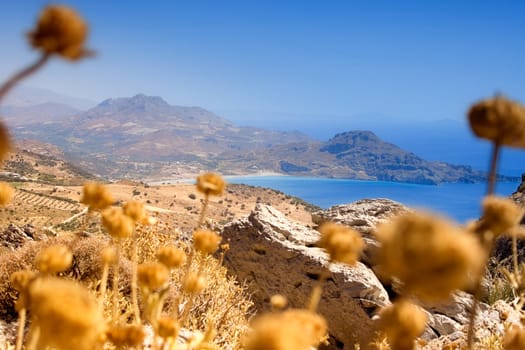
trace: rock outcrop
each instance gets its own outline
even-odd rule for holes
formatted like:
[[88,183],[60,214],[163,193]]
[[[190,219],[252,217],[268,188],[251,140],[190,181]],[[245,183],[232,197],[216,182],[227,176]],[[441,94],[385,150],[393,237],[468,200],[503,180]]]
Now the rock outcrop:
[[378,242],[372,234],[377,226],[377,225],[392,219],[394,217],[410,211],[409,208],[398,202],[387,199],[381,198],[379,199],[363,199],[352,203],[333,206],[325,210],[320,210],[312,213],[312,220],[315,224],[319,225],[327,221],[335,222],[346,225],[362,233],[366,246],[361,258],[368,266],[374,266],[373,257],[374,251],[378,246]]
[[[316,231],[289,220],[280,212],[269,206],[258,204],[249,217],[234,222],[224,227],[222,234],[225,241],[229,243],[230,249],[224,260],[227,267],[241,280],[248,281],[252,291],[255,305],[258,311],[268,310],[270,297],[275,294],[284,294],[293,308],[307,306],[312,288],[323,270],[329,265],[326,254],[314,245],[320,235]],[[390,303],[387,293],[374,273],[361,262],[352,267],[336,264],[330,266],[330,276],[324,286],[322,299],[319,305],[319,311],[328,320],[330,333],[338,345],[331,348],[342,348],[346,345],[348,349],[353,349],[353,344],[360,344],[364,350],[372,338],[374,327],[371,317],[377,309]]]
[[30,224],[20,227],[16,225],[11,223],[1,234],[0,245],[13,251],[19,248],[27,242],[32,241],[38,240],[42,239],[44,235],[38,234],[36,231],[34,226]]

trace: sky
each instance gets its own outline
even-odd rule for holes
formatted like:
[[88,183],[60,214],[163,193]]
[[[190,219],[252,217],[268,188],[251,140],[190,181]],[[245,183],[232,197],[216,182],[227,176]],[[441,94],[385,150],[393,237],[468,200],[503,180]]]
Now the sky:
[[[63,1],[79,11],[91,25],[88,46],[97,52],[96,57],[73,64],[57,59],[27,81],[27,85],[100,102],[106,98],[131,96],[140,93],[161,96],[171,104],[201,106],[240,124],[317,132],[359,128],[368,124],[427,122],[443,120],[463,120],[469,104],[498,92],[525,103],[525,1],[452,0],[396,1],[365,0],[361,1],[263,0],[109,1]],[[39,0],[0,0],[0,40],[2,47],[0,58],[0,81],[22,66],[36,59],[37,55],[26,43],[24,36],[32,27],[41,8],[50,2]]]

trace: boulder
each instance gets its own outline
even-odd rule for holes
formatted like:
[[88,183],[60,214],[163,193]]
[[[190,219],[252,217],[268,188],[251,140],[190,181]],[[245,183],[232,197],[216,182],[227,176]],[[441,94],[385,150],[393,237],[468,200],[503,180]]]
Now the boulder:
[[410,211],[410,209],[398,202],[387,199],[379,198],[381,199],[363,199],[349,204],[337,205],[330,207],[329,209],[317,211],[312,214],[312,221],[318,225],[326,221],[332,221],[347,225],[364,234],[371,234],[375,229],[378,224],[385,222],[400,214]]
[[14,224],[10,223],[6,229],[1,233],[0,245],[13,251],[19,248],[27,242],[32,241],[44,239],[44,235],[37,233],[33,225],[27,224],[22,227],[20,227]]
[[373,258],[374,252],[378,248],[378,243],[373,234],[378,225],[392,219],[393,217],[410,211],[410,209],[402,204],[388,199],[381,199],[363,199],[349,204],[337,205],[331,207],[325,210],[320,210],[312,213],[312,221],[318,225],[328,221],[334,222],[346,225],[356,230],[362,234],[366,245],[361,258],[363,262],[369,266],[374,266]]
[[[283,214],[270,206],[258,204],[249,217],[235,221],[225,226],[222,231],[223,239],[231,246],[224,259],[225,266],[242,281],[247,281],[253,295],[254,303],[257,311],[269,311],[269,298],[275,294],[281,294],[287,297],[292,307],[305,307],[308,303],[312,289],[322,271],[328,267],[328,256],[315,245],[320,233],[290,220]],[[353,267],[331,263],[329,276],[323,287],[323,293],[318,310],[328,321],[330,334],[338,345],[331,348],[354,349],[354,344],[360,344],[362,349],[366,349],[374,331],[373,323],[371,317],[377,309],[390,304],[388,295],[373,271],[360,262]]]

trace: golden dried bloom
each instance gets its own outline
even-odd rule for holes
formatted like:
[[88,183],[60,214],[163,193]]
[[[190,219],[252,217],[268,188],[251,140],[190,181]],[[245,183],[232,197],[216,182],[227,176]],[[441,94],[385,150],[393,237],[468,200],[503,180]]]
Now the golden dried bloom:
[[381,245],[378,251],[378,261],[383,272],[390,276],[396,277],[402,281],[407,292],[415,294],[423,300],[431,302],[447,299],[453,290],[465,288],[470,283],[472,278],[479,275],[483,271],[485,255],[479,241],[474,234],[460,229],[445,220],[441,219],[429,214],[411,213],[398,217],[390,222],[380,226],[377,231],[377,236]]
[[141,224],[145,226],[151,226],[156,224],[158,220],[157,219],[157,218],[150,216],[144,216],[140,222],[140,224]]
[[118,348],[126,348],[131,347],[133,348],[142,346],[145,338],[146,334],[141,325],[113,325],[106,331],[106,335],[109,341],[114,344]]
[[174,337],[178,334],[180,327],[180,326],[177,320],[173,318],[169,317],[162,317],[158,319],[158,335],[163,338],[169,338]]
[[66,270],[71,266],[73,259],[73,255],[70,249],[66,246],[61,244],[52,245],[42,249],[35,259],[35,264],[40,272],[45,274],[46,273],[52,274],[62,272]]
[[505,233],[509,233],[518,226],[523,215],[522,210],[510,199],[492,195],[485,197],[482,204],[483,208],[483,213],[480,221],[475,228],[481,228],[484,230],[490,230],[496,237]]
[[319,229],[321,236],[318,242],[318,246],[326,250],[330,257],[330,261],[345,263],[353,266],[358,260],[361,253],[364,247],[364,242],[359,233],[352,229],[342,225],[330,222],[321,225]]
[[132,219],[124,214],[121,208],[112,207],[103,211],[101,216],[103,225],[111,236],[115,238],[127,238],[131,236],[133,232],[134,228],[134,223]]
[[196,294],[201,292],[206,286],[206,279],[201,275],[200,275],[195,272],[189,272],[186,276],[183,282],[183,286],[182,286],[184,291],[191,294]]
[[380,311],[379,328],[383,331],[387,338],[392,350],[412,350],[415,346],[414,340],[424,331],[427,319],[427,314],[419,307],[405,300],[400,300]]
[[8,183],[4,182],[0,182],[0,206],[4,206],[10,203],[14,195],[14,190]]
[[160,263],[153,262],[151,263],[140,264],[138,267],[137,272],[138,281],[140,285],[152,290],[158,289],[163,287],[167,284],[169,277],[169,270],[164,265]]
[[174,268],[182,266],[186,260],[186,255],[184,251],[180,249],[173,245],[170,245],[159,248],[157,252],[157,257],[158,261],[164,265],[169,268]]
[[327,332],[327,325],[325,320],[322,316],[304,309],[291,309],[283,312],[267,314],[258,317],[252,324],[252,329],[245,341],[245,350],[305,350],[318,345]]
[[11,138],[7,127],[1,120],[0,122],[0,162],[6,159],[9,152],[11,148]]
[[88,206],[90,210],[101,210],[107,208],[115,202],[112,196],[103,184],[101,184],[94,182],[86,182],[83,187],[83,193],[80,202]]
[[209,172],[210,173],[205,173],[197,177],[197,181],[196,185],[198,191],[206,195],[214,195],[219,196],[223,194],[225,186],[225,181],[220,175],[215,173]]
[[118,253],[116,248],[112,246],[108,246],[101,250],[101,257],[103,264],[110,265],[112,265],[116,263],[118,259]]
[[221,238],[219,235],[212,231],[206,230],[196,230],[193,234],[193,245],[196,250],[204,254],[210,254],[215,252],[218,248]]
[[143,203],[142,203],[138,201],[127,201],[123,206],[123,213],[132,219],[136,222],[140,222],[146,218],[146,214],[145,209]]
[[525,330],[520,327],[514,326],[507,331],[504,338],[503,347],[506,350],[520,350],[525,349]]
[[28,270],[20,270],[11,274],[10,278],[14,289],[15,289],[20,292],[22,292],[26,290],[29,285],[30,282],[37,276],[36,272]]
[[272,297],[270,299],[270,303],[273,309],[283,309],[288,305],[288,301],[286,297],[280,294],[275,294],[277,295],[272,295]]
[[104,330],[105,321],[96,299],[87,289],[73,281],[51,277],[35,279],[29,286],[28,298],[29,302],[29,308],[40,331],[40,335],[37,349],[51,347],[62,350],[71,349],[91,350],[97,348]]
[[85,57],[90,53],[85,49],[84,45],[88,32],[88,26],[81,16],[72,8],[61,5],[49,5],[40,14],[36,29],[27,35],[32,46],[47,55],[52,54],[56,54],[66,59],[75,60]]
[[502,145],[521,148],[525,148],[525,107],[517,102],[507,99],[501,96],[496,96],[495,98],[483,100],[473,105],[468,112],[468,117],[471,128],[476,136],[483,138]]

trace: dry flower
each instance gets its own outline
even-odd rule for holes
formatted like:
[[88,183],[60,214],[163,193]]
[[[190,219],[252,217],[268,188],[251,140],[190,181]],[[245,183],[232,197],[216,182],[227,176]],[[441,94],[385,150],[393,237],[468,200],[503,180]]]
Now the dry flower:
[[182,266],[186,260],[186,255],[183,250],[180,249],[173,245],[170,245],[159,248],[157,252],[157,257],[158,261],[164,265],[169,268],[174,268]]
[[472,278],[479,276],[484,266],[484,260],[485,256],[479,240],[471,233],[460,229],[447,221],[428,214],[410,213],[399,217],[386,224],[380,226],[377,231],[377,236],[381,244],[378,254],[378,258],[382,271],[388,275],[399,278],[403,283],[407,292],[413,293],[422,299],[431,302],[447,299],[450,293],[454,290],[464,288],[471,282]]
[[163,338],[169,338],[174,337],[178,334],[180,327],[180,326],[177,320],[173,318],[169,317],[162,317],[157,320],[158,332],[159,336]]
[[525,330],[520,327],[515,326],[506,331],[504,339],[503,348],[506,350],[520,350],[525,348]]
[[141,222],[146,218],[146,214],[145,209],[143,203],[142,203],[138,201],[127,201],[123,206],[123,210],[124,214],[131,218],[133,221],[137,222]]
[[69,7],[61,5],[51,5],[44,8],[39,17],[36,29],[28,34],[29,41],[34,48],[42,51],[45,55],[56,54],[66,59],[73,60],[77,60],[89,55],[89,51],[85,49],[84,45],[88,32],[88,27],[86,23],[76,11]]
[[495,98],[483,100],[473,105],[468,112],[468,117],[471,128],[476,136],[490,140],[497,144],[521,148],[525,148],[525,107],[517,102],[507,99],[501,96],[496,96]]
[[112,246],[108,246],[104,248],[103,248],[101,252],[101,258],[103,263],[108,265],[112,265],[116,263],[118,259],[118,253],[116,248]]
[[283,312],[267,314],[256,318],[252,325],[252,330],[245,341],[245,350],[304,350],[318,345],[327,332],[327,325],[325,319],[321,316],[315,313],[301,309],[291,309]]
[[11,138],[7,127],[1,120],[0,122],[0,161],[1,161],[5,160],[11,148]]
[[361,252],[364,246],[364,242],[359,233],[352,229],[342,225],[330,222],[321,225],[319,229],[321,236],[317,244],[328,252],[331,261],[345,263],[353,266],[358,260]]
[[137,271],[138,281],[140,285],[149,289],[149,290],[153,290],[161,288],[165,286],[168,281],[169,275],[169,271],[164,265],[160,263],[152,262],[152,263],[139,264]]
[[71,250],[67,246],[60,244],[52,245],[42,249],[38,255],[36,256],[35,263],[39,271],[44,274],[48,273],[50,274],[62,272],[68,269],[71,265],[73,260],[73,256]]
[[107,209],[102,212],[102,223],[110,235],[115,238],[127,238],[131,236],[133,232],[134,228],[134,224],[132,219],[124,214],[122,208],[111,207]]
[[8,183],[4,182],[0,182],[0,206],[4,206],[8,204],[12,199],[14,195],[14,190]]
[[275,294],[277,295],[272,295],[272,297],[270,299],[270,303],[273,309],[279,309],[277,310],[283,309],[287,306],[288,302],[287,298],[284,296],[280,294]]
[[523,215],[523,212],[511,199],[490,195],[483,200],[483,213],[480,222],[476,225],[474,229],[478,229],[489,230],[496,237],[506,233],[510,233],[513,229],[517,227]]
[[109,341],[114,344],[118,348],[137,347],[142,345],[146,336],[146,334],[141,325],[113,325],[106,331],[106,335]]
[[183,282],[183,289],[186,293],[195,294],[196,294],[202,291],[206,286],[206,280],[203,276],[198,274],[194,272],[189,272],[186,276]]
[[414,340],[424,331],[426,323],[427,317],[426,313],[419,307],[405,300],[398,300],[393,304],[381,310],[379,321],[379,327],[384,333],[388,340],[392,350],[413,350],[415,345]]
[[197,177],[197,181],[196,185],[198,191],[206,195],[214,195],[219,196],[223,194],[225,186],[225,181],[220,175],[215,173],[209,172],[210,173],[205,173]]
[[195,249],[200,252],[204,254],[210,254],[216,251],[218,248],[221,238],[219,235],[212,231],[206,230],[196,230],[193,234],[193,244]]
[[36,272],[28,270],[20,270],[11,274],[10,278],[14,289],[15,289],[20,292],[22,292],[26,290],[29,285],[30,282],[37,276]]
[[35,279],[29,286],[29,308],[33,316],[34,326],[39,327],[40,331],[37,348],[41,349],[51,347],[63,350],[72,349],[90,350],[97,348],[104,330],[105,321],[97,302],[87,289],[72,281],[51,277]]
[[83,193],[80,202],[88,206],[90,210],[100,210],[104,209],[108,207],[114,203],[114,199],[104,185],[94,182],[86,182],[83,187]]

